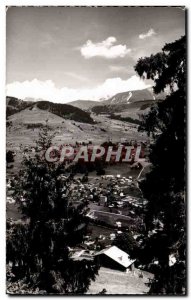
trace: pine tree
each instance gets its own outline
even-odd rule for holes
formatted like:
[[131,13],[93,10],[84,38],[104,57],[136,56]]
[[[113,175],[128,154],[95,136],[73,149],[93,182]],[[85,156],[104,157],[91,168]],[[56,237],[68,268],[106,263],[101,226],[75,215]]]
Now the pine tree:
[[[46,128],[40,134],[40,138],[37,143],[35,155],[26,154],[23,163],[23,168],[15,185],[15,198],[23,215],[23,219],[15,222],[8,222],[7,231],[7,262],[12,264],[12,272],[15,277],[9,277],[9,281],[12,283],[20,281],[27,285],[26,293],[37,290],[44,291],[44,293],[57,293],[61,294],[72,293],[81,294],[86,292],[91,281],[95,279],[98,269],[94,261],[82,260],[84,261],[74,261],[70,258],[69,247],[74,247],[83,241],[83,237],[86,232],[87,222],[86,214],[87,210],[86,204],[82,202],[76,207],[74,207],[70,197],[71,191],[71,178],[62,179],[61,172],[64,168],[58,164],[47,162],[44,157],[43,152],[47,147],[51,145],[51,139]],[[18,293],[23,292],[18,289]]]
[[128,232],[123,232],[117,235],[113,241],[112,245],[114,245],[116,246],[125,252],[129,255],[131,259],[136,259],[139,254],[139,249],[138,245],[136,241],[133,237],[131,232],[130,231]]
[[148,263],[155,260],[155,266],[154,270],[155,276],[149,293],[156,294],[180,295],[185,294],[186,284],[186,268],[185,264],[186,254],[186,215],[185,211],[186,207],[185,200],[185,158],[186,154],[185,145],[186,115],[185,111],[186,103],[186,82],[185,78],[186,74],[186,40],[185,36],[172,43],[167,44],[163,47],[162,52],[140,59],[135,67],[136,72],[143,78],[152,79],[154,83],[153,91],[158,94],[168,88],[169,92],[164,101],[159,101],[153,106],[148,114],[143,119],[141,130],[147,131],[148,135],[152,136],[154,142],[151,147],[150,158],[153,167],[151,171],[140,185],[143,195],[148,201],[145,218],[146,229],[145,236],[145,249]]

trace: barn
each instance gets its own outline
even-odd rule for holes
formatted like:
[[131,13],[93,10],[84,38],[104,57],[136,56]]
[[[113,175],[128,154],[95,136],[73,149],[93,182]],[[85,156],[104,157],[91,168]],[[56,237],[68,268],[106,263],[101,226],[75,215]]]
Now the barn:
[[117,247],[115,246],[111,246],[111,247],[104,249],[95,254],[97,260],[101,266],[108,268],[122,271],[133,270],[135,260],[131,260],[128,254]]

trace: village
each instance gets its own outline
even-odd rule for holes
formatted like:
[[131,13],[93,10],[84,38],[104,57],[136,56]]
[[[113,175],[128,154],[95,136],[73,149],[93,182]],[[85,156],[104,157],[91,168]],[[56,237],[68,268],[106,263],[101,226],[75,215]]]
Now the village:
[[[132,293],[128,290],[130,287],[128,281],[132,282],[136,279],[139,293],[145,293],[148,289],[148,284],[153,275],[142,267],[136,257],[132,259],[129,254],[121,249],[114,243],[119,236],[128,235],[132,238],[137,247],[141,247],[142,240],[141,233],[144,229],[144,223],[143,221],[144,211],[147,201],[143,198],[139,188],[139,184],[150,165],[146,158],[141,158],[139,162],[134,161],[131,165],[119,163],[106,168],[105,175],[98,176],[95,171],[88,173],[71,175],[69,172],[60,176],[60,178],[63,183],[63,187],[62,197],[69,199],[68,204],[68,210],[71,205],[77,207],[82,203],[86,204],[86,216],[88,221],[87,234],[84,239],[83,243],[81,243],[76,247],[69,249],[71,259],[75,261],[88,260],[96,260],[100,267],[99,275],[94,283],[92,282],[88,293],[96,294],[102,291],[100,282],[107,273],[111,274],[112,281],[105,281],[103,293],[115,294],[114,289],[117,277],[122,283],[121,293]],[[18,218],[16,204],[13,196],[11,179],[7,179],[7,217],[10,222],[16,211],[16,218]],[[137,293],[133,283],[132,286],[133,293]],[[21,201],[25,201],[24,197]],[[87,225],[81,224],[85,227]]]
[[[148,283],[152,277],[151,273],[145,271],[136,259],[131,259],[130,255],[115,245],[115,239],[121,235],[126,234],[130,235],[137,245],[137,247],[141,246],[141,233],[144,228],[143,218],[144,208],[147,202],[142,197],[138,187],[138,181],[140,178],[140,170],[137,177],[133,176],[126,177],[119,174],[115,175],[103,175],[100,179],[91,177],[86,183],[82,183],[78,177],[74,182],[72,189],[72,201],[77,204],[80,200],[88,202],[88,209],[87,216],[89,219],[89,224],[88,228],[89,234],[86,236],[83,244],[79,245],[78,249],[71,249],[71,257],[75,260],[81,260],[85,259],[90,260],[96,258],[101,267],[100,276],[112,271],[117,277],[126,274],[126,281],[129,276],[137,280],[145,292],[149,286],[142,283]],[[90,290],[97,292],[96,287],[102,277],[98,277],[97,281],[91,285]],[[107,292],[111,294],[110,287],[106,287]],[[110,286],[115,286],[113,280]],[[122,291],[125,291],[123,286]]]

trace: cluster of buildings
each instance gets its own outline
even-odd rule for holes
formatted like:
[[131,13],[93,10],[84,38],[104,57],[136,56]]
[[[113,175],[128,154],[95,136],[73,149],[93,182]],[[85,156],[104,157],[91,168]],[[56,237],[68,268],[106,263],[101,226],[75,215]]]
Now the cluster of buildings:
[[122,177],[119,173],[118,175],[104,175],[99,178],[95,178],[95,180],[87,180],[87,182],[84,182],[78,178],[73,180],[71,191],[72,189],[71,198],[73,202],[77,202],[85,200],[98,206],[105,207],[109,208],[111,213],[117,208],[119,212],[125,210],[126,213],[130,207],[138,207],[142,208],[146,203],[142,198],[139,190],[137,187],[137,181],[130,176],[128,178]]
[[[89,219],[92,226],[98,232],[97,236],[89,234],[85,239],[83,244],[79,245],[80,248],[70,249],[70,255],[73,260],[81,260],[85,259],[89,260],[96,259],[101,266],[127,272],[133,270],[135,261],[130,258],[128,254],[112,244],[112,242],[116,236],[128,230],[130,231],[135,240],[139,237],[139,230],[142,225],[142,219],[139,213],[143,209],[146,204],[146,200],[142,199],[140,192],[137,185],[137,178],[130,176],[126,177],[116,173],[116,175],[107,175],[87,177],[87,179],[84,183],[83,176],[74,175],[71,181],[67,175],[61,175],[63,181],[70,181],[68,186],[69,190],[65,191],[70,195],[69,200],[72,204],[77,206],[82,202],[87,202],[88,206],[88,210],[86,215]],[[15,203],[11,193],[8,193],[7,201],[11,204]],[[104,227],[107,233],[99,233],[99,228]],[[7,186],[9,191],[11,188],[11,181],[8,179]]]
[[[136,210],[143,207],[146,203],[141,198],[129,194],[129,191],[133,189],[137,190],[136,180],[129,176],[128,178],[117,175],[105,175],[92,179],[85,183],[81,182],[80,178],[75,178],[72,184],[72,192],[71,196],[73,203],[79,203],[79,201],[88,201],[89,210],[87,216],[90,220],[92,228],[97,230],[97,236],[90,233],[85,239],[84,243],[77,248],[69,250],[72,260],[91,260],[96,259],[100,265],[106,268],[113,269],[120,271],[127,272],[134,269],[135,260],[131,259],[128,253],[124,252],[118,247],[113,245],[113,241],[117,235],[130,232],[139,245],[140,241],[139,227],[142,226],[142,218],[137,214]],[[104,228],[104,233],[100,229]]]
[[111,269],[128,272],[133,270],[134,268],[134,264],[136,260],[130,258],[129,254],[128,254],[120,249],[116,246],[110,246],[106,248],[99,251],[76,250],[71,250],[70,254],[72,259],[75,261],[87,260],[91,260],[95,259],[98,263],[100,266],[105,267]]

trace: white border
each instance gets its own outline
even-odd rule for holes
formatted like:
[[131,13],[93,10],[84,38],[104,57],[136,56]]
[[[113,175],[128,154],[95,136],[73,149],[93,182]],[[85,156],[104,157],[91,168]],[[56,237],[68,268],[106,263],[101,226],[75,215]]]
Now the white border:
[[161,0],[154,0],[156,1],[148,0],[147,1],[141,0],[120,0],[120,2],[116,0],[1,0],[3,4],[7,5],[7,6],[11,5],[20,6],[52,6],[66,6],[64,5],[73,6],[125,6],[185,6],[189,7],[189,0],[182,0],[184,1],[176,0],[167,0],[169,1]]
[[[5,293],[5,215],[6,211],[5,206],[5,137],[6,132],[5,129],[5,12],[6,6],[66,6],[64,5],[73,6],[142,6],[184,6],[188,9],[187,16],[187,22],[188,30],[187,32],[188,42],[190,46],[189,36],[190,26],[189,14],[189,10],[191,5],[191,0],[163,0],[157,1],[149,0],[151,1],[137,0],[120,0],[120,2],[116,0],[69,0],[21,0],[0,0],[0,68],[1,72],[0,79],[0,114],[1,112],[0,121],[0,140],[1,144],[0,163],[0,196],[1,194],[0,203],[0,272],[0,300],[9,298]],[[188,102],[190,94],[189,92],[190,82],[190,78],[189,76],[188,85]],[[190,276],[188,276],[188,290],[191,286]],[[188,129],[190,134],[190,129],[191,123],[188,117]],[[188,259],[187,271],[191,270],[190,269],[190,260]],[[189,250],[190,229],[189,229],[188,240],[188,244],[187,246]],[[190,191],[190,181],[188,178],[188,194]],[[188,105],[188,112],[190,117],[191,106]],[[190,149],[190,138],[188,141],[188,152]],[[190,164],[188,164],[188,175],[190,172]],[[18,298],[27,299],[27,296],[17,297]],[[138,296],[132,297],[127,297],[132,299],[139,298]],[[190,208],[188,204],[188,215],[189,217]],[[34,297],[37,299],[40,299],[39,295]],[[188,64],[188,76],[190,69]],[[51,299],[56,299],[56,297],[52,296]],[[151,299],[152,297],[148,297]]]

